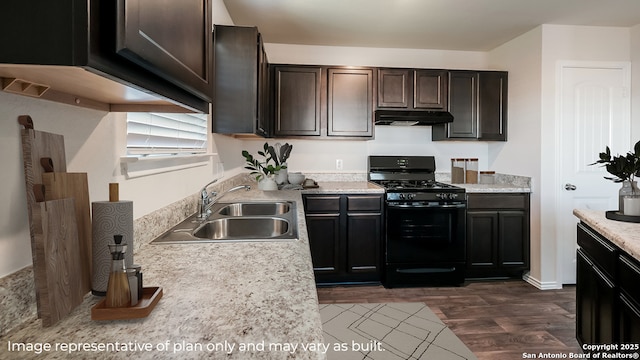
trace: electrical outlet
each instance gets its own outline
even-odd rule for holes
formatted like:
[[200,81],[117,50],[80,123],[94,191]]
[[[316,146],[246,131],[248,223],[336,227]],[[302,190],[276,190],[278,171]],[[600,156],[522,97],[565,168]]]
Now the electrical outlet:
[[336,169],[338,170],[342,170],[343,168],[343,160],[341,159],[336,159]]

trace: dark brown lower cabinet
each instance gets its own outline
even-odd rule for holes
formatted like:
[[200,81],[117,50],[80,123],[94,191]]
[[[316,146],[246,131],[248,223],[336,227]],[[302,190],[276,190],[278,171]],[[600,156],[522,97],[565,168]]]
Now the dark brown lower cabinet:
[[619,299],[618,328],[619,341],[622,343],[640,343],[640,287],[637,285],[640,284],[640,264],[635,260],[623,253],[618,257],[618,281],[620,289]]
[[529,268],[529,229],[530,225],[529,214],[529,195],[524,193],[516,194],[467,194],[468,203],[467,218],[467,267],[466,278],[520,277],[524,271]]
[[310,245],[316,283],[320,285],[357,283],[380,282],[382,260],[381,255],[383,227],[383,196],[378,194],[364,195],[317,195],[307,194],[303,196]]
[[[579,248],[577,252],[576,313],[576,337],[580,344],[640,344],[640,338],[640,279],[640,263],[587,225],[581,222],[577,227],[577,240]],[[639,349],[619,349],[636,351]]]
[[616,287],[611,279],[600,270],[597,267],[582,250],[578,250],[577,259],[576,315],[577,315],[576,327],[577,337],[581,344],[610,344],[614,342],[615,334],[615,318],[613,312],[615,307],[614,305],[616,298]]

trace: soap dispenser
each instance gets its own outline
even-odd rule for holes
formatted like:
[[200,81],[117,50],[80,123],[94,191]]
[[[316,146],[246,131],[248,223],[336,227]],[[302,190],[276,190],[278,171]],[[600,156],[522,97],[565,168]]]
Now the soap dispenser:
[[130,306],[131,299],[129,283],[125,261],[125,253],[127,248],[127,244],[122,242],[123,235],[114,235],[114,244],[107,244],[112,257],[111,268],[109,276],[106,297],[106,307],[114,308]]

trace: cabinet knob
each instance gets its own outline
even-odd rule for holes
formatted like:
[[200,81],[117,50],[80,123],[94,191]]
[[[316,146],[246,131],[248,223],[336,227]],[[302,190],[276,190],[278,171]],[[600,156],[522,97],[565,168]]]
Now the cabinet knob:
[[575,185],[568,183],[566,184],[565,184],[564,188],[566,189],[564,190],[573,191],[574,191],[578,188]]

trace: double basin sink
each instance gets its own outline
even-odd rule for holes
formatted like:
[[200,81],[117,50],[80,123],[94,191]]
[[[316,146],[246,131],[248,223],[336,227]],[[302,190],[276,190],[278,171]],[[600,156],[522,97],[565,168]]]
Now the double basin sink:
[[274,202],[268,201],[256,201],[252,202],[215,203],[211,209],[211,214],[206,220],[198,219],[196,213],[168,231],[152,242],[158,244],[173,244],[215,242],[277,241],[289,241],[297,239],[297,214],[295,202],[283,201]]

